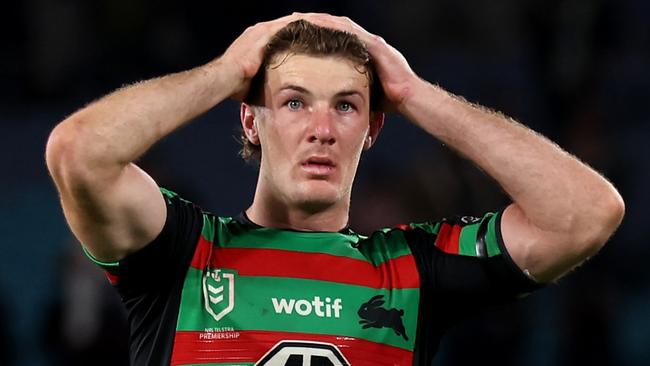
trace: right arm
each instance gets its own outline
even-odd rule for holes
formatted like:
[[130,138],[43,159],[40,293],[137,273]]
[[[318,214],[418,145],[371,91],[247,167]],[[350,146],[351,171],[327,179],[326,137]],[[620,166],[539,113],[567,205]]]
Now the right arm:
[[103,261],[116,261],[141,248],[154,239],[161,231],[166,219],[166,207],[158,187],[151,177],[133,163],[138,158],[157,141],[230,96],[239,97],[245,95],[250,81],[261,64],[263,48],[274,33],[289,22],[295,20],[296,16],[286,17],[249,27],[228,49],[221,57],[205,65],[186,71],[138,83],[115,91],[71,115],[54,128],[48,140],[46,151],[46,163],[60,195],[64,214],[73,232],[94,257]]

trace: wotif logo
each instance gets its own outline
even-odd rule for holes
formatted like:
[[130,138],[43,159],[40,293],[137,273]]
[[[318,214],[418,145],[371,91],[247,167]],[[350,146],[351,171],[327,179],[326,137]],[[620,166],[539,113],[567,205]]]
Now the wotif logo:
[[315,296],[312,301],[305,299],[300,299],[272,298],[272,303],[276,314],[292,314],[295,310],[295,313],[301,316],[308,316],[314,313],[317,317],[338,318],[343,307],[341,298],[336,298],[332,301],[331,297],[326,297],[324,302],[319,296]]

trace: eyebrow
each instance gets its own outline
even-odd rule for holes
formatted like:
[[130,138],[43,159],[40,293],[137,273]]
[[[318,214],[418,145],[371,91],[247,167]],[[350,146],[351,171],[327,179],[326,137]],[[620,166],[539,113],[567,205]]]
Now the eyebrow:
[[[307,95],[311,95],[311,92],[305,88],[297,85],[292,84],[288,84],[280,88],[279,91],[289,90],[293,90]],[[363,94],[356,90],[343,90],[335,94],[335,97],[344,97],[348,96],[357,95],[365,101],[365,98]]]
[[293,90],[301,93],[311,95],[311,91],[310,93],[308,90],[303,87],[297,85],[289,84],[290,85],[286,85],[280,88],[279,91],[289,90]]
[[339,97],[343,97],[356,95],[360,97],[361,99],[365,101],[365,98],[363,94],[358,91],[354,90],[345,90],[340,92],[339,92],[334,96]]

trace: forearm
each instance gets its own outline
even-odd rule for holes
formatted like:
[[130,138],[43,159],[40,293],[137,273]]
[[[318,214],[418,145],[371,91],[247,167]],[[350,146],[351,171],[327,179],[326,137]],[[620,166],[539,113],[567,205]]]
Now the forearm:
[[588,225],[591,219],[595,223],[601,223],[593,216],[607,211],[620,197],[610,183],[590,168],[549,140],[520,124],[499,114],[470,104],[424,81],[418,81],[410,92],[408,99],[401,106],[401,113],[425,130],[475,163],[498,182],[514,201],[525,213],[527,218],[542,230],[561,232],[577,231],[576,225]]
[[58,150],[74,154],[75,163],[90,169],[99,168],[108,173],[112,170],[118,170],[139,157],[156,142],[176,129],[220,102],[232,94],[239,83],[236,73],[218,59],[210,63],[190,70],[145,81],[120,89],[104,97],[71,115],[56,128],[48,145],[61,145]]
[[379,37],[368,32],[348,19],[312,14],[307,19],[320,25],[353,32],[366,44],[373,58],[383,91],[383,109],[389,111],[397,111],[438,139],[471,160],[501,185],[514,202],[506,208],[501,218],[501,234],[510,256],[517,265],[541,281],[552,281],[594,253],[603,245],[618,226],[623,218],[625,207],[622,199],[616,190],[606,179],[547,139],[522,125],[501,115],[470,104],[417,77],[402,54]]
[[108,261],[118,260],[142,248],[159,235],[166,221],[167,213],[165,201],[156,182],[133,162],[155,143],[170,133],[228,97],[241,98],[246,95],[250,81],[261,65],[264,49],[270,37],[279,29],[296,17],[288,16],[271,21],[257,24],[246,29],[228,48],[220,58],[194,69],[142,82],[120,89],[78,111],[57,126],[49,137],[46,150],[46,162],[60,195],[65,216],[74,234],[97,259]]

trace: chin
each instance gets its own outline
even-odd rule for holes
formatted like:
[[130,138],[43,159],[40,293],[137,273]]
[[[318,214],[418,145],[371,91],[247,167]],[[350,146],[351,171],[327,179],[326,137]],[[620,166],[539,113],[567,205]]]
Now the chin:
[[344,196],[337,186],[327,181],[311,181],[299,184],[297,192],[294,192],[294,202],[303,207],[307,207],[309,211],[319,211],[332,206],[344,199]]

